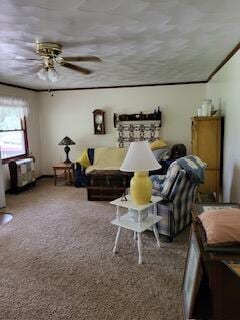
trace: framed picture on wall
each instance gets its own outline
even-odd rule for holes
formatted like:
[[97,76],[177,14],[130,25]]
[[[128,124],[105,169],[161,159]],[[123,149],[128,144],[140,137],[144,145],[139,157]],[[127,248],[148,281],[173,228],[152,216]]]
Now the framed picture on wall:
[[189,247],[187,257],[185,268],[182,288],[183,296],[183,311],[185,320],[190,319],[193,315],[194,307],[196,299],[203,273],[201,261],[201,254],[197,238],[196,233],[192,228],[190,236]]

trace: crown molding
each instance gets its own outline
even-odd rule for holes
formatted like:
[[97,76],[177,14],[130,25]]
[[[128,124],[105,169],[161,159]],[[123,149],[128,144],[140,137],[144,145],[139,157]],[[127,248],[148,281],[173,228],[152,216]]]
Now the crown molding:
[[[107,89],[125,88],[144,87],[163,86],[179,85],[196,84],[202,84],[207,82],[207,80],[204,80],[200,81],[196,81],[178,82],[161,83],[147,84],[128,85],[109,86],[88,87],[70,88],[52,89],[49,91],[53,92],[60,91],[67,91],[86,90]],[[45,89],[40,89],[36,91],[39,92],[48,92],[49,90]]]
[[6,83],[2,82],[0,82],[0,85],[2,85],[16,88],[21,89],[27,90],[35,92],[36,92],[39,90],[31,88],[17,85],[13,84]]
[[240,41],[225,58],[214,70],[209,76],[207,80],[208,83],[216,73],[229,61],[232,57],[240,48]]

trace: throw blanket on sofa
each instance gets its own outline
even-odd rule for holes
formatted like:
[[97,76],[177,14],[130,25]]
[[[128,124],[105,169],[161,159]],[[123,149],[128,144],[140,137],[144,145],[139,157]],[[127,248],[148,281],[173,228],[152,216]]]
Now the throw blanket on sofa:
[[196,184],[204,183],[204,171],[206,167],[206,163],[202,162],[200,158],[196,156],[192,155],[188,155],[188,156],[183,157],[176,160],[176,162],[181,168],[185,170],[189,177],[192,182]]
[[125,157],[127,152],[127,148],[107,147],[103,147],[101,148],[96,148],[94,154],[94,160],[93,165],[89,166],[86,170],[86,174],[94,170],[119,170]]

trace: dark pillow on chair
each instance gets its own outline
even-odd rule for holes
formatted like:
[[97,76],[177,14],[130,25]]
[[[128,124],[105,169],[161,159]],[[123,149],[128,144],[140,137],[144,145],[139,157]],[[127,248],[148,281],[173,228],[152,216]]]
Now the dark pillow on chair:
[[178,159],[178,158],[186,156],[186,148],[184,144],[176,144],[172,146],[171,151],[171,159]]

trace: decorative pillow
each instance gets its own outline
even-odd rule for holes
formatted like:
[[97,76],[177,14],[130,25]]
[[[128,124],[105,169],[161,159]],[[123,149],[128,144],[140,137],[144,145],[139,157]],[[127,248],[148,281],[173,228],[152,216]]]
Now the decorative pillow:
[[86,168],[90,166],[91,164],[89,160],[87,149],[83,150],[83,151],[80,157],[76,162],[80,163],[83,168]]
[[157,150],[155,149],[165,148],[167,145],[168,144],[164,141],[160,139],[159,139],[157,140],[156,140],[151,143],[150,142],[150,146],[151,150]]
[[171,150],[166,148],[162,148],[154,150],[153,149],[153,153],[157,161],[166,160],[170,158]]
[[201,222],[206,234],[207,245],[227,245],[240,244],[240,209],[234,208],[226,208],[228,209],[223,209],[204,212],[198,216]]

